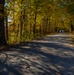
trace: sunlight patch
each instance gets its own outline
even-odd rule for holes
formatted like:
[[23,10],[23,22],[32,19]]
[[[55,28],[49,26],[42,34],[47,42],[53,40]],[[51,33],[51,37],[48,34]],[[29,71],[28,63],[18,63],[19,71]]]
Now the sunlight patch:
[[21,46],[21,48],[31,49],[30,48],[32,47],[28,46]]
[[70,47],[74,47],[74,45],[72,44],[65,43],[64,45]]
[[63,53],[66,55],[70,56],[74,56],[74,52],[70,51],[64,51]]

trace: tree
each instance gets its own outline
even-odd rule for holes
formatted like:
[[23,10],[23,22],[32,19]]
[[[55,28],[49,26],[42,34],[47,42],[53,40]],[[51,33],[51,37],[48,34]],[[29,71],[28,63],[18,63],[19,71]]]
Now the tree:
[[71,31],[74,31],[74,0],[72,0],[68,2],[67,5],[67,11],[70,16],[70,23]]
[[6,43],[5,37],[5,33],[4,22],[4,6],[5,0],[0,0],[0,45],[5,45]]

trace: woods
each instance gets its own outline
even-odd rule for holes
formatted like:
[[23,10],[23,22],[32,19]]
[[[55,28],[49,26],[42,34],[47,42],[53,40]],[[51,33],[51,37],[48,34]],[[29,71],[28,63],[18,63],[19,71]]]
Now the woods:
[[41,37],[48,34],[53,33],[59,32],[59,30],[64,30],[64,32],[73,32],[74,30],[74,1],[72,0],[45,0],[47,1],[43,0],[1,0],[0,3],[0,42],[1,46],[3,44],[12,44],[16,43],[25,42],[25,41],[40,37]]
[[74,75],[74,0],[0,0],[0,75]]

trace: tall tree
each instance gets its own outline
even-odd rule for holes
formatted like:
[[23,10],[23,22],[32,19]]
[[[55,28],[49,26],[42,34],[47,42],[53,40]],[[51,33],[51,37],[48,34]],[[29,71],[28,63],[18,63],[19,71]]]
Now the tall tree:
[[0,0],[0,45],[5,45],[6,43],[5,37],[5,33],[4,22],[4,6],[5,0]]

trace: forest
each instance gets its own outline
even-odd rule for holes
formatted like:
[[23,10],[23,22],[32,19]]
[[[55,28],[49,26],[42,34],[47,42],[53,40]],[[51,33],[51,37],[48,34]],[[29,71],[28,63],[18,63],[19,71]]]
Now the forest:
[[0,75],[74,75],[74,0],[0,0]]
[[0,45],[11,44],[15,44],[23,42],[37,38],[53,33],[58,33],[60,29],[61,30],[64,30],[64,32],[70,33],[74,31],[74,0],[0,0]]

